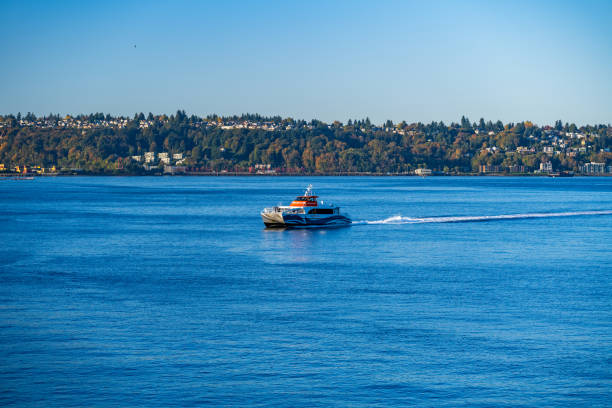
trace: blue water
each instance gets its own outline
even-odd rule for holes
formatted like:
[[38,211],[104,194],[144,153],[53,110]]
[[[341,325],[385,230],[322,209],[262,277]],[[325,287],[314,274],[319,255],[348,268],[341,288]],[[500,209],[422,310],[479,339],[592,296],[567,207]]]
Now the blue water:
[[[0,182],[0,406],[323,406],[471,406],[612,406],[612,178],[293,178],[270,177],[254,178],[115,178],[73,177]],[[291,200],[311,182],[323,199],[343,206],[357,223],[353,227],[327,230],[265,230],[258,214],[261,208]]]

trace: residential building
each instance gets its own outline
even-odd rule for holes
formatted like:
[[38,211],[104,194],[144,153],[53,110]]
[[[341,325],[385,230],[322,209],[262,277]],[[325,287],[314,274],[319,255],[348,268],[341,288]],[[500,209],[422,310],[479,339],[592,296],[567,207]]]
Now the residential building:
[[483,164],[479,165],[479,172],[482,173],[498,173],[502,171],[502,170],[501,166],[497,165],[490,165]]
[[541,162],[540,165],[540,171],[543,172],[548,172],[548,173],[553,171],[552,163],[549,161],[545,162]]
[[155,161],[155,152],[145,152],[144,156],[145,158],[145,163],[151,163]]
[[527,171],[526,167],[523,165],[513,165],[509,167],[509,172],[512,173],[526,173]]
[[606,168],[605,163],[599,163],[592,162],[588,163],[585,163],[582,167],[582,172],[585,174],[601,174],[605,173]]
[[167,152],[162,152],[158,154],[159,159],[162,163],[166,164],[170,164],[170,160],[169,156]]
[[165,165],[164,168],[164,173],[167,174],[181,174],[186,172],[186,167],[184,166],[175,166]]
[[432,174],[432,170],[427,168],[419,168],[415,170],[415,174],[419,176],[427,176]]

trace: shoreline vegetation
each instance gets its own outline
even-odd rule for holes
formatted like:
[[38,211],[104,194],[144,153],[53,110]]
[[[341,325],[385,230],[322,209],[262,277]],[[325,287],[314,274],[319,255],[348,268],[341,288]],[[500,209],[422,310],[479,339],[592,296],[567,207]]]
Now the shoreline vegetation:
[[612,177],[612,173],[590,174],[576,174],[562,175],[558,173],[456,173],[434,173],[426,175],[417,175],[413,173],[374,173],[360,172],[350,173],[346,172],[330,173],[270,173],[266,174],[262,173],[236,172],[195,172],[165,173],[161,172],[155,173],[136,174],[124,173],[103,173],[69,172],[61,172],[51,173],[47,172],[43,173],[31,172],[26,173],[6,172],[0,172],[0,179],[31,179],[34,177],[180,177],[296,177],[419,177],[423,178],[436,177],[549,177],[553,178],[558,177],[562,178],[569,177]]
[[273,176],[465,176],[480,175],[505,176],[535,176],[612,175],[612,126],[608,124],[578,126],[557,120],[553,125],[538,126],[528,121],[513,123],[492,122],[481,119],[475,123],[463,116],[459,123],[433,122],[429,124],[387,121],[377,126],[367,119],[328,123],[315,120],[307,121],[253,114],[225,117],[210,115],[205,117],[191,116],[180,110],[171,116],[138,113],[133,117],[113,116],[100,113],[74,116],[50,115],[39,117],[33,114],[0,115],[0,176],[33,175],[165,175],[232,176],[262,175]]

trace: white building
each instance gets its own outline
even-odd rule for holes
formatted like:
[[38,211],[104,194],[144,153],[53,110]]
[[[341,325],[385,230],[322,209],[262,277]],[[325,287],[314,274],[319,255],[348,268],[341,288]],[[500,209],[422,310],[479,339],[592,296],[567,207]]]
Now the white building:
[[432,170],[431,169],[423,168],[419,168],[415,170],[415,174],[419,176],[427,176],[432,174]]
[[167,152],[161,152],[163,153],[159,153],[158,156],[160,161],[165,164],[170,164],[170,158]]
[[582,167],[582,172],[586,174],[601,174],[605,173],[606,168],[605,163],[597,163],[592,162],[588,163],[585,163]]
[[142,160],[142,156],[140,155],[135,155],[130,157],[132,158],[132,159],[137,162],[141,162]]
[[145,158],[145,163],[151,163],[155,161],[155,152],[145,152],[144,156]]
[[543,172],[552,172],[553,170],[552,163],[549,161],[545,162],[540,163],[540,171]]
[[183,159],[183,153],[176,153],[172,155],[173,160],[179,160]]

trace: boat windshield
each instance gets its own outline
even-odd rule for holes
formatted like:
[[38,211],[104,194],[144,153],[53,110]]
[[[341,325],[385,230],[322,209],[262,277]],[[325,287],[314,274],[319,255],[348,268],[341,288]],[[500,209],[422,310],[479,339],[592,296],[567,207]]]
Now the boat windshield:
[[284,214],[285,213],[292,214],[304,214],[304,209],[300,207],[301,208],[291,208],[283,209]]

